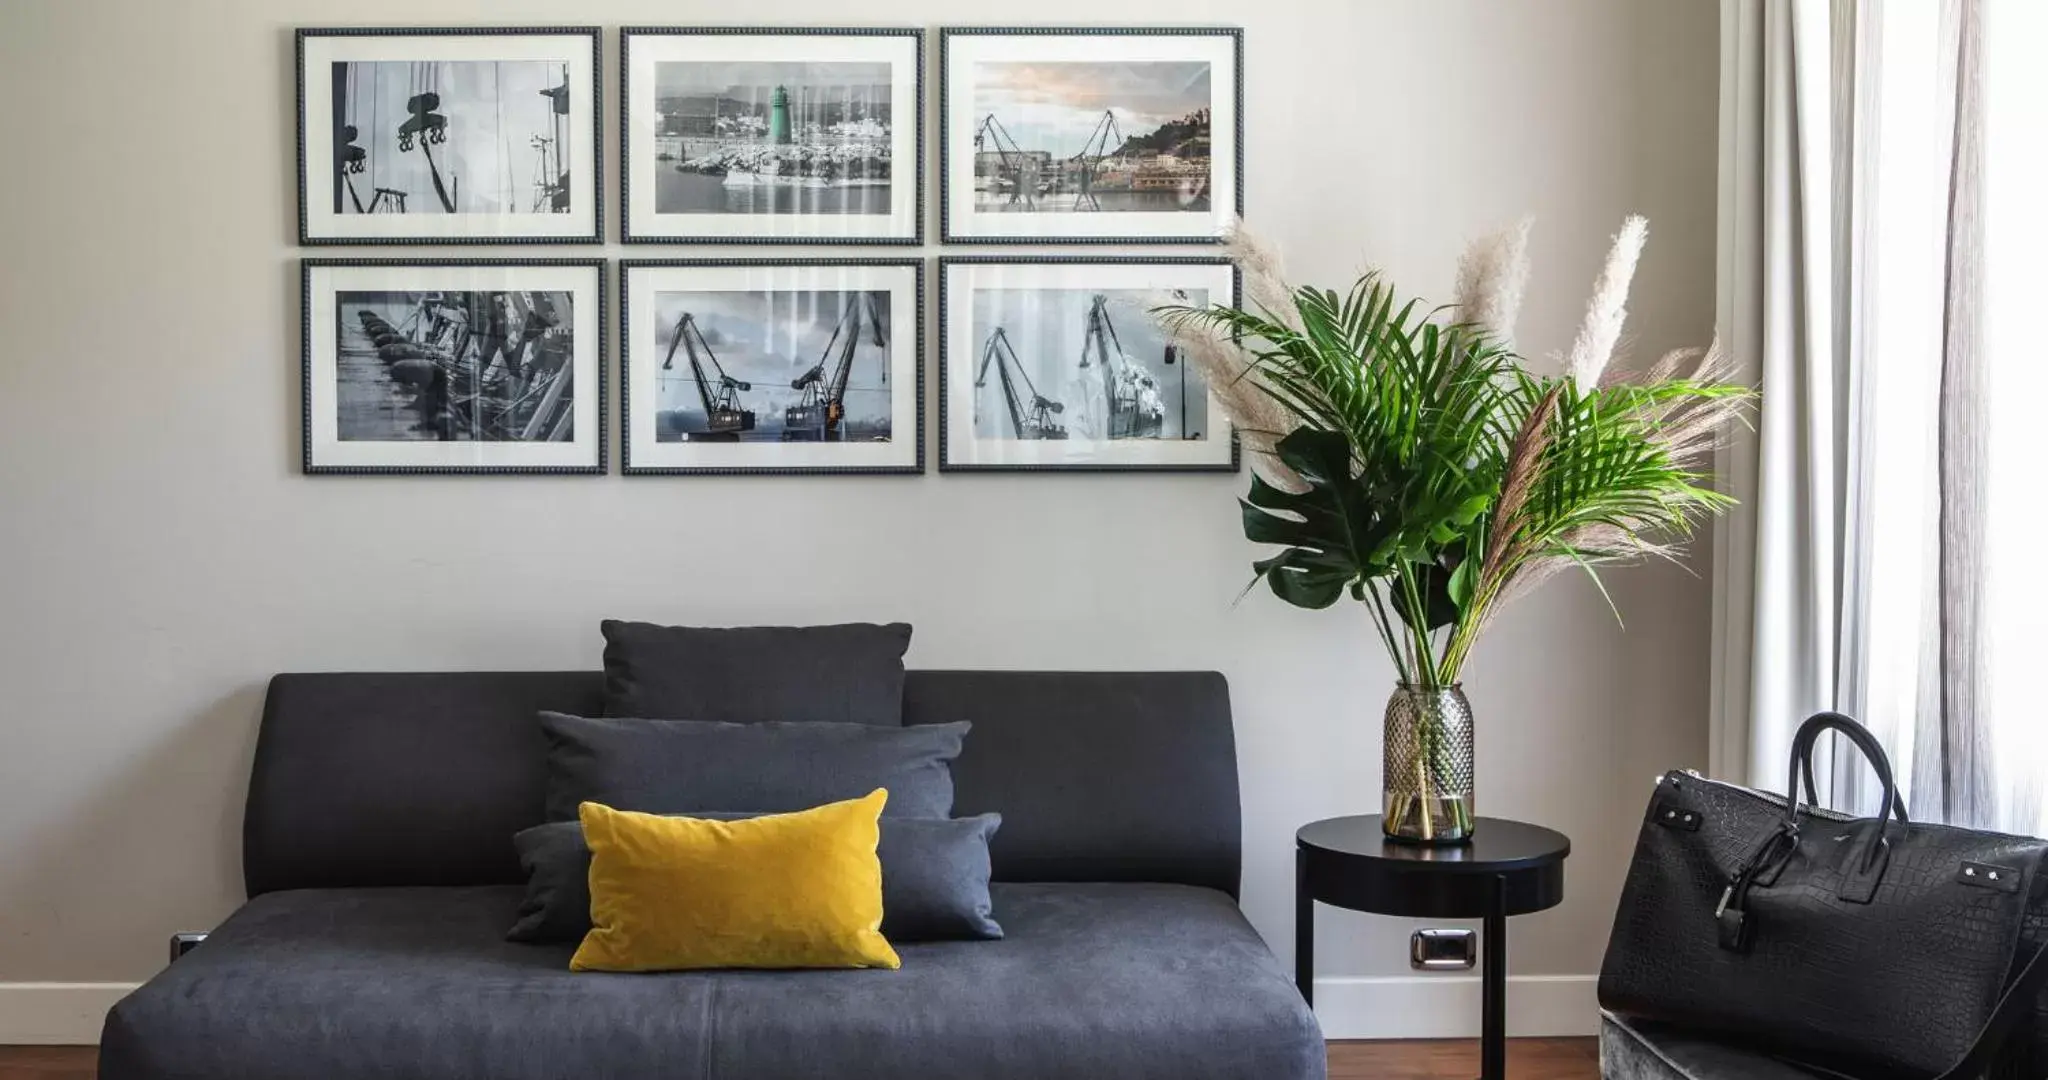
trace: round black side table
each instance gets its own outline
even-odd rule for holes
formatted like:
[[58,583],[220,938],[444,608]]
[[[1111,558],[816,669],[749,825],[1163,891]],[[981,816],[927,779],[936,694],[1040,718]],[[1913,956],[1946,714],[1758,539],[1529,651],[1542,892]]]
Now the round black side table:
[[1316,901],[1360,912],[1402,917],[1483,919],[1481,1080],[1505,1080],[1506,918],[1548,909],[1563,900],[1563,863],[1570,851],[1570,840],[1556,831],[1510,819],[1478,818],[1470,844],[1432,847],[1386,841],[1380,815],[1331,818],[1312,823],[1297,832],[1296,937],[1296,980],[1303,999],[1313,1005],[1313,908]]

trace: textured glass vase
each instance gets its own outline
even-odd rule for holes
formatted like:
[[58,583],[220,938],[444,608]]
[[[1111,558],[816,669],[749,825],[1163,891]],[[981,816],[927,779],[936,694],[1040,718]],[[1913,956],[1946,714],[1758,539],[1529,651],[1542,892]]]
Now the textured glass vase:
[[1422,688],[1398,685],[1385,707],[1383,738],[1383,829],[1390,839],[1421,844],[1454,844],[1470,840],[1474,821],[1474,737],[1470,704],[1460,687]]

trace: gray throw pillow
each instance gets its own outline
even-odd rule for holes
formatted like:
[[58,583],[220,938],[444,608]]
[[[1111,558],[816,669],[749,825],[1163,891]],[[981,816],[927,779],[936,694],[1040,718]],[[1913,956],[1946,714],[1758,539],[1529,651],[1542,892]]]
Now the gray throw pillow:
[[605,716],[735,722],[812,721],[901,726],[905,672],[903,660],[913,629],[907,624],[847,624],[805,627],[672,627],[607,619],[604,623]]
[[580,803],[591,800],[616,809],[661,814],[689,813],[707,809],[752,813],[789,812],[866,795],[878,787],[889,790],[884,816],[943,818],[951,815],[954,791],[951,767],[971,726],[968,722],[892,727],[842,723],[741,723],[580,717],[542,711],[539,721],[548,746],[545,818],[550,821],[576,820]]
[[[903,942],[956,939],[991,940],[1004,936],[991,914],[989,840],[1002,821],[999,814],[989,813],[962,819],[882,819],[877,856],[881,864],[884,915],[881,930],[890,940]],[[513,838],[529,880],[517,922],[506,936],[509,941],[534,943],[577,942],[590,930],[588,872],[591,857],[579,822],[555,822],[524,829]],[[703,812],[692,816],[733,821],[757,815]]]

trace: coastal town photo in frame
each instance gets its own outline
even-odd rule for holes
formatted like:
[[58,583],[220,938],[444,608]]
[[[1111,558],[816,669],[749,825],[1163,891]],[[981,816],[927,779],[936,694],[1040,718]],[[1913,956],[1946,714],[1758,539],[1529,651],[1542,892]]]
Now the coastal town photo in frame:
[[1235,304],[1237,272],[1227,260],[1207,257],[1093,258],[962,256],[940,259],[940,468],[945,471],[1233,471],[1239,463],[1235,435],[1200,375],[1168,340],[1150,312],[1160,304]]
[[942,32],[942,238],[948,242],[1215,242],[1241,207],[1241,32],[1233,28],[1051,29],[945,28]]
[[601,223],[598,66],[599,32],[596,28],[498,29],[379,29],[309,28],[298,31],[300,238],[304,244],[415,243],[599,242]]
[[303,259],[303,469],[308,473],[601,473],[606,470],[604,420],[604,262],[600,260],[341,260]]
[[624,472],[634,475],[710,473],[922,473],[922,264],[918,259],[794,260],[628,260],[621,265]]
[[622,238],[628,242],[917,243],[922,239],[922,30],[907,28],[846,29],[643,28],[621,30],[624,99],[621,118],[625,187]]

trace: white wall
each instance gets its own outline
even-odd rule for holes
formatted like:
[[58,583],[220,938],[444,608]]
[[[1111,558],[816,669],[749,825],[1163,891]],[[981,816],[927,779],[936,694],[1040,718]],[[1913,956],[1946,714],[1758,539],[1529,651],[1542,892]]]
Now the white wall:
[[[1016,9],[926,0],[767,0],[744,10],[688,0],[0,0],[0,560],[0,984],[135,982],[157,969],[166,932],[212,925],[239,902],[239,811],[264,679],[281,670],[554,668],[597,664],[601,616],[716,623],[905,619],[915,623],[914,667],[1221,668],[1234,684],[1244,793],[1245,911],[1284,958],[1291,955],[1291,831],[1312,817],[1377,809],[1377,717],[1392,675],[1359,611],[1300,612],[1259,593],[1232,607],[1255,551],[1237,531],[1239,476],[1146,476],[700,479],[306,478],[299,475],[291,27],[303,24],[446,24],[1010,21]],[[1540,216],[1524,347],[1542,355],[1565,345],[1608,236],[1630,210],[1653,220],[1631,327],[1644,351],[1699,341],[1711,331],[1716,63],[1714,6],[1701,0],[1261,0],[1038,0],[1033,22],[1240,23],[1246,27],[1248,217],[1287,251],[1298,278],[1339,285],[1367,263],[1386,267],[1411,289],[1443,297],[1464,238],[1528,211]],[[1581,1028],[1636,817],[1655,770],[1704,758],[1706,588],[1680,570],[1653,567],[1612,576],[1626,634],[1583,580],[1561,579],[1501,622],[1473,664],[1482,811],[1549,822],[1574,838],[1566,905],[1516,922],[1515,973],[1578,978],[1525,981],[1524,1027]],[[1404,923],[1326,910],[1319,961],[1330,1033],[1443,1033],[1400,1007],[1410,985],[1345,979],[1406,976]],[[0,1041],[97,1030],[92,1010],[109,988],[0,988]]]

